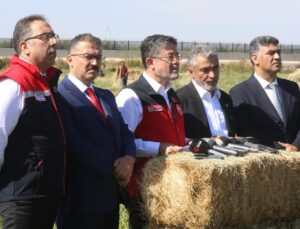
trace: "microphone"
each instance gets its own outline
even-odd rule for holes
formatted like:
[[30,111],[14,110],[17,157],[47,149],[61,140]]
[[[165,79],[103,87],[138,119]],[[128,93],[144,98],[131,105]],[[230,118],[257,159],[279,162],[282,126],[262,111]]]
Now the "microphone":
[[240,137],[238,138],[237,138],[241,143],[242,144],[245,146],[247,146],[251,148],[252,149],[256,149],[257,151],[261,151],[275,153],[279,152],[277,150],[277,149],[261,144],[258,144],[256,140],[252,140],[256,138],[250,137]]
[[211,147],[208,142],[207,142],[202,139],[193,139],[189,147],[189,151],[190,151],[196,155],[201,156],[207,156],[207,157],[212,155],[217,157],[218,158],[223,158],[227,157],[226,155],[215,150],[211,149]]
[[216,141],[214,139],[210,138],[203,138],[201,139],[208,143],[211,148],[219,152],[223,153],[227,155],[232,155],[236,156],[240,154],[237,150],[234,150],[227,148],[226,147],[217,145]]
[[226,148],[230,148],[244,154],[249,152],[250,150],[255,151],[255,149],[253,150],[249,147],[241,145],[238,140],[231,140],[234,138],[230,138],[223,136],[215,136],[212,138],[216,141],[217,145],[224,146],[226,146]]

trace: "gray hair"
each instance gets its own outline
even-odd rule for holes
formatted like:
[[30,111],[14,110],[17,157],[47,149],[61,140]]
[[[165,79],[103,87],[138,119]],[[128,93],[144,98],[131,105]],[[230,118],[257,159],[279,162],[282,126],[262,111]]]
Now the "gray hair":
[[78,43],[82,41],[89,42],[94,45],[98,47],[100,50],[101,46],[101,39],[92,35],[93,34],[88,33],[84,33],[76,36],[70,41],[69,46],[69,54],[70,54],[72,50]]
[[217,52],[208,46],[206,45],[197,45],[192,49],[189,60],[189,65],[192,69],[193,68],[197,65],[197,57],[203,57],[207,59],[208,58],[213,57],[217,57],[218,59],[218,55]]
[[259,51],[262,46],[267,46],[271,44],[276,45],[280,44],[279,43],[279,40],[277,38],[267,35],[263,35],[265,36],[259,36],[254,38],[250,43],[249,49],[250,55],[250,60],[252,64],[253,65],[254,65],[253,60],[252,62],[251,55],[254,53],[260,52]]
[[177,40],[173,37],[164,35],[156,34],[155,35],[149,36],[144,39],[142,43],[140,48],[143,65],[145,68],[146,69],[147,68],[146,59],[150,57],[154,57],[158,55],[161,50],[165,47],[167,43],[173,43],[176,47],[177,45]]
[[40,15],[29,15],[29,16],[22,18],[16,23],[13,34],[13,42],[14,48],[17,54],[20,54],[21,51],[19,45],[20,41],[24,40],[31,36],[31,32],[30,24],[34,21],[43,21],[47,23],[48,23],[44,16]]
[[271,44],[276,45],[280,44],[279,43],[279,40],[277,38],[270,36],[259,36],[255,38],[254,38],[250,43],[249,49],[251,55],[252,54],[259,51],[261,47],[262,46],[266,46]]

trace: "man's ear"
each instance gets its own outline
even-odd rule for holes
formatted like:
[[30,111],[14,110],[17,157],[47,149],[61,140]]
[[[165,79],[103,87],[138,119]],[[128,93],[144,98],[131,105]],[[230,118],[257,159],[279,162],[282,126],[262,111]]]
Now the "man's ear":
[[252,53],[250,57],[251,59],[252,64],[256,66],[257,65],[259,64],[258,59],[259,61],[259,58],[257,54],[258,53]]
[[154,64],[154,59],[152,58],[147,58],[146,61],[146,65],[149,66],[153,66]]
[[73,66],[72,61],[73,59],[71,55],[68,55],[66,58],[66,60],[70,68],[74,67]]
[[193,75],[194,71],[193,69],[189,67],[188,69],[188,73],[191,75]]
[[28,55],[30,54],[30,50],[26,41],[20,41],[19,43],[19,47],[22,53],[26,53],[24,54]]

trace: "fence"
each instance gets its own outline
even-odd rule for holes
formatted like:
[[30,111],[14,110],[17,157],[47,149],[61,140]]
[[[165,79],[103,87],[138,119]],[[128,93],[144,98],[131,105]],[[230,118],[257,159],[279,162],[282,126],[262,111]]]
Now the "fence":
[[[179,51],[189,51],[197,44],[205,44],[211,47],[218,52],[244,52],[244,53],[249,51],[249,44],[243,43],[218,43],[190,42],[186,42],[180,41],[177,46]],[[139,50],[141,41],[125,41],[107,40],[103,40],[102,45],[103,49],[108,50]],[[289,44],[282,44],[280,46],[282,53],[300,53],[300,45]],[[13,48],[13,42],[11,38],[0,38],[0,48]],[[69,40],[61,39],[58,45],[58,49],[68,49],[69,45]]]

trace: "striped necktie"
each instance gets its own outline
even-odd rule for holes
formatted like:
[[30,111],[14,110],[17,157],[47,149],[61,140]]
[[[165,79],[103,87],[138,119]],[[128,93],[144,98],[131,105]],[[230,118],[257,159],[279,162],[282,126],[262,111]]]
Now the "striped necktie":
[[276,110],[282,121],[284,121],[284,117],[281,104],[280,101],[280,97],[278,89],[278,85],[274,83],[272,83],[268,85],[269,89],[271,89],[271,94],[270,92],[271,97],[270,98],[273,105]]

